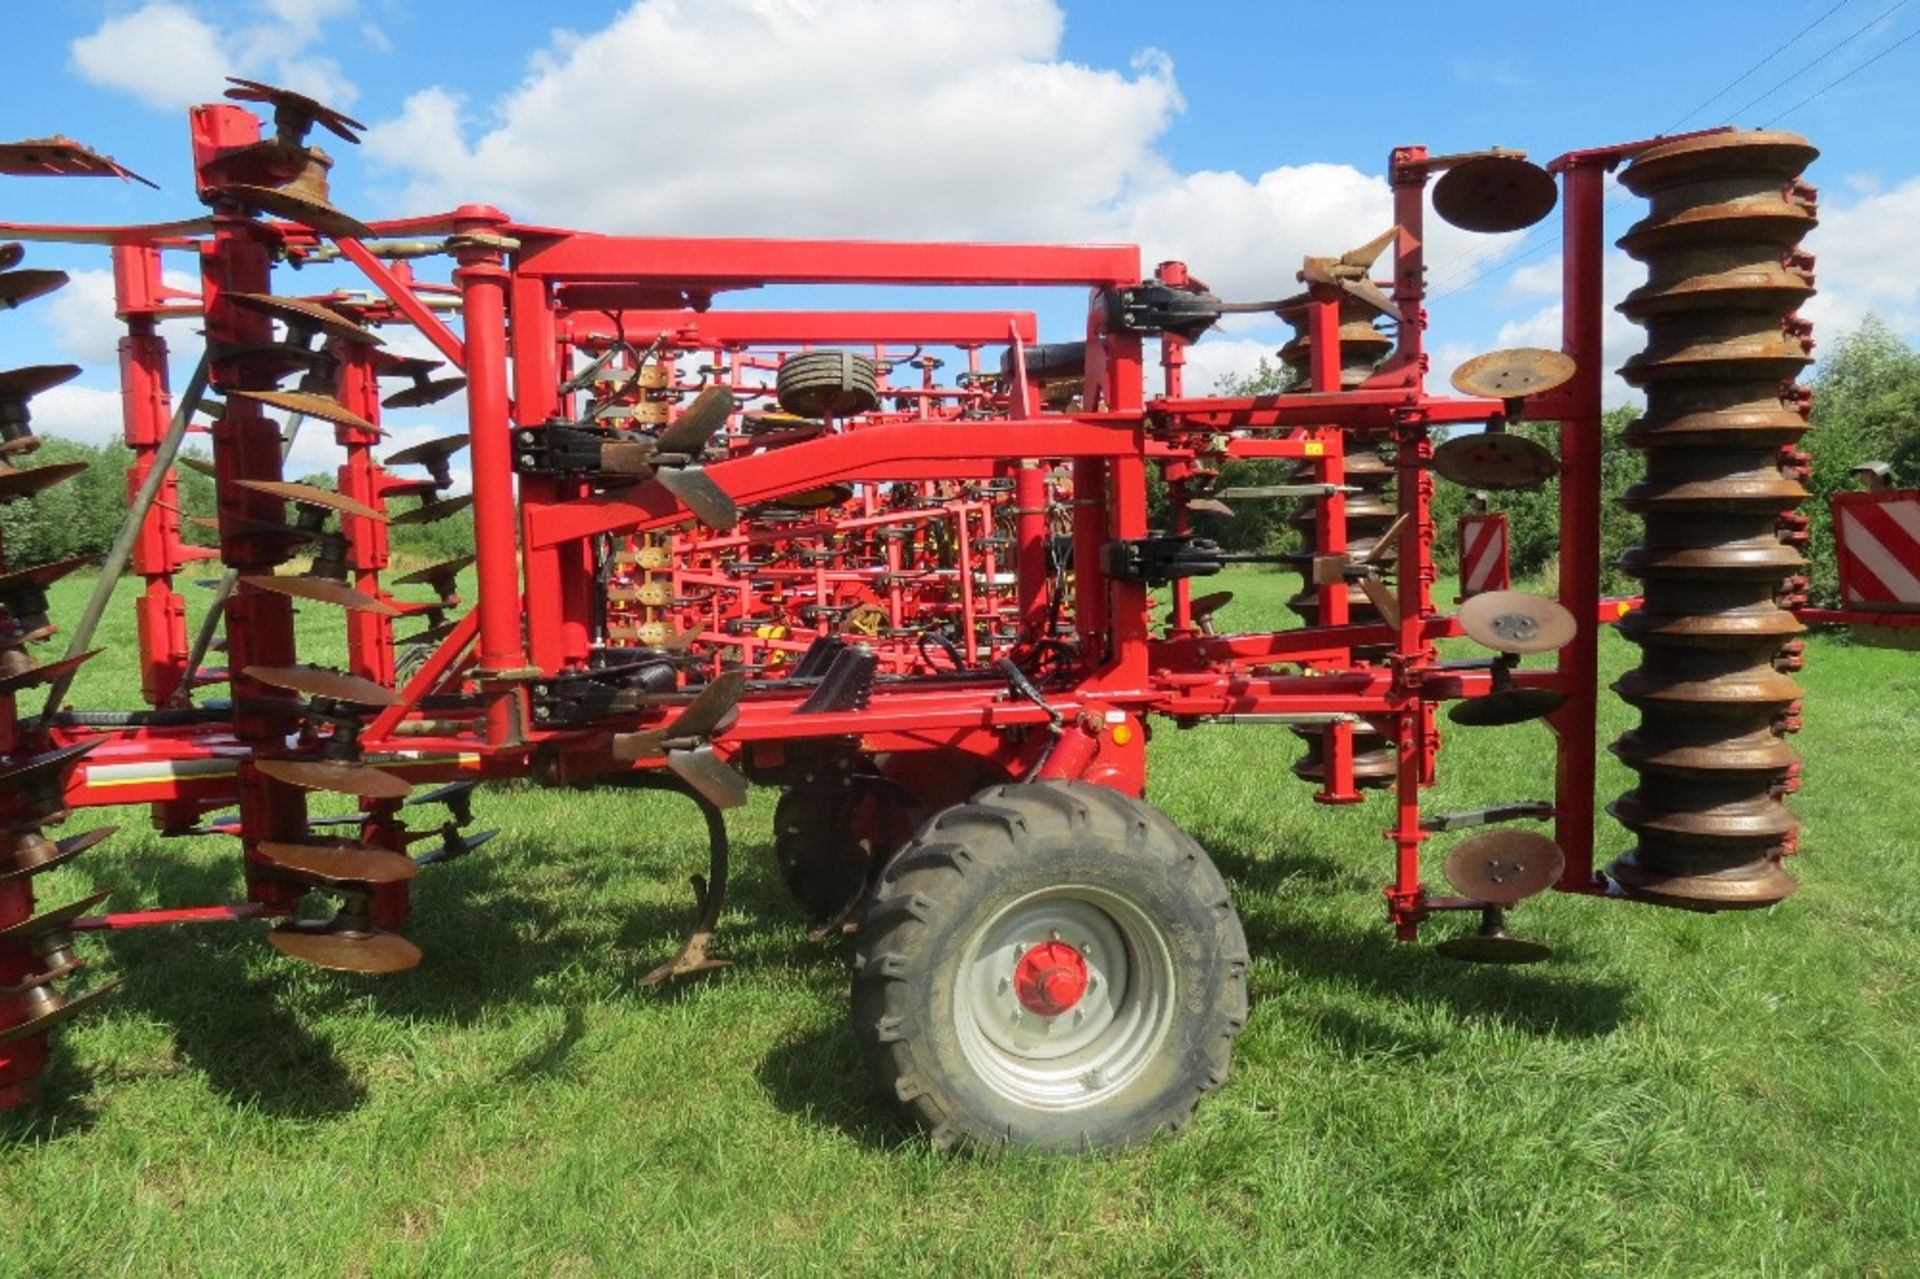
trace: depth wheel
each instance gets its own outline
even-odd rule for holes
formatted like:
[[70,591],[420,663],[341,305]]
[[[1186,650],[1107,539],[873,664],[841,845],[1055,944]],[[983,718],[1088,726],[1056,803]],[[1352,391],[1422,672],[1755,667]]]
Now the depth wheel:
[[873,788],[851,785],[835,787],[794,787],[783,791],[775,806],[773,852],[786,887],[814,925],[840,916],[866,887],[875,861],[899,846],[908,833],[906,812]]
[[1132,1144],[1184,1123],[1203,1094],[1220,1086],[1247,1010],[1245,939],[1225,886],[1205,852],[1155,807],[1080,781],[995,786],[936,816],[889,864],[856,936],[852,1025],[880,1081],[941,1146],[1009,1146],[1073,1152]]

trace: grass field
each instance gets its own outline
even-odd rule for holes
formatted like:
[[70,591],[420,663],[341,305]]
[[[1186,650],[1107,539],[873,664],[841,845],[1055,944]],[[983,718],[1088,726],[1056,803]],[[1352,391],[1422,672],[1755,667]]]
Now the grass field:
[[[767,856],[772,794],[730,815],[738,878],[722,941],[734,971],[664,992],[634,982],[673,946],[704,856],[693,807],[670,796],[500,788],[481,793],[480,822],[504,832],[480,854],[427,872],[415,887],[419,971],[378,981],[327,974],[278,958],[252,925],[133,933],[83,945],[127,983],[106,1009],[61,1035],[40,1103],[0,1119],[0,1276],[871,1274],[1762,1275],[1920,1274],[1920,907],[1909,888],[1920,818],[1911,762],[1920,755],[1920,657],[1812,641],[1806,674],[1803,892],[1774,911],[1717,918],[1556,896],[1517,909],[1514,929],[1558,948],[1548,964],[1517,971],[1468,968],[1388,939],[1379,891],[1390,866],[1383,805],[1322,809],[1286,769],[1297,748],[1284,730],[1219,727],[1157,734],[1151,797],[1206,844],[1229,878],[1254,950],[1253,1013],[1228,1083],[1182,1136],[1117,1156],[1071,1160],[940,1157],[902,1123],[869,1081],[844,1021],[847,973],[838,947],[807,944]],[[49,902],[116,885],[116,908],[228,900],[240,887],[231,841],[157,841],[133,811],[119,836],[42,884]],[[1451,734],[1432,806],[1447,809],[1549,794],[1547,730],[1526,725]],[[1244,574],[1226,620],[1246,628],[1279,621],[1290,578]],[[77,704],[132,704],[130,664],[89,667]],[[1628,708],[1603,695],[1603,737],[1626,727]],[[54,616],[75,616],[85,582],[64,584]],[[1611,635],[1602,653],[1610,680],[1632,657]],[[1623,791],[1630,775],[1608,761],[1600,795]],[[131,654],[130,612],[106,640]],[[1622,848],[1623,831],[1603,818],[1602,849]],[[1470,921],[1430,925],[1435,940]]]

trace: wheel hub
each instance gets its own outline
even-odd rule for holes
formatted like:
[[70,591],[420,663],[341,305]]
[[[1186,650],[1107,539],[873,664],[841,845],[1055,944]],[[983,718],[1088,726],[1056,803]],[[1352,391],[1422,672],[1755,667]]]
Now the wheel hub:
[[1018,1001],[1029,1011],[1041,1016],[1057,1016],[1072,1010],[1080,1001],[1088,988],[1088,969],[1083,955],[1070,944],[1060,941],[1049,941],[1033,947],[1022,954],[1015,968],[1014,985]]

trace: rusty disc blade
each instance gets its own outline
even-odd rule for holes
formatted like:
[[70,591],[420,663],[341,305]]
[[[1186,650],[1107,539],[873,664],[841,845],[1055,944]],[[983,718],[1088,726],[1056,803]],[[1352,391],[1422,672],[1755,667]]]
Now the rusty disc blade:
[[365,799],[402,799],[411,792],[412,784],[396,774],[358,763],[316,760],[258,760],[254,765],[262,774],[281,782],[306,789],[346,794]]
[[1552,956],[1551,947],[1517,938],[1503,932],[1489,934],[1478,933],[1443,941],[1436,946],[1436,952],[1448,958],[1464,962],[1503,965],[1518,965],[1540,962]]
[[255,852],[278,871],[330,884],[360,884],[383,885],[398,883],[415,878],[419,869],[410,858],[390,850],[346,842],[332,842],[321,844],[295,844],[264,841],[255,845]]
[[29,864],[18,864],[18,854],[14,855],[16,864],[0,872],[0,882],[15,880],[38,874],[69,863],[117,832],[118,826],[105,826],[53,842],[51,854]]
[[59,1006],[23,1022],[0,1031],[0,1044],[9,1043],[43,1034],[69,1021],[114,990],[121,984],[119,979],[114,979],[92,989],[81,995],[61,1000]]
[[106,900],[115,891],[109,887],[60,908],[48,911],[0,930],[0,942],[16,942],[63,929],[74,920]]
[[0,768],[0,794],[30,789],[60,777],[101,743],[97,740],[41,753]]
[[243,576],[240,582],[254,588],[355,611],[368,612],[383,616],[399,616],[399,610],[385,602],[366,595],[332,579],[301,575],[281,576],[267,574]]
[[304,94],[278,86],[239,77],[227,76],[230,86],[224,94],[231,100],[261,102],[273,106],[277,112],[287,110],[325,128],[344,141],[357,144],[360,140],[356,133],[365,131],[366,125],[339,111]]
[[851,499],[854,491],[850,485],[834,483],[783,495],[767,504],[773,507],[799,511],[812,511],[839,505]]
[[465,555],[422,568],[394,579],[396,585],[433,585],[441,581],[453,578],[476,562],[477,557],[473,555]]
[[282,955],[331,970],[368,975],[386,975],[412,969],[420,963],[422,955],[418,947],[397,934],[382,932],[355,932],[331,931],[299,925],[282,925],[269,932],[268,940]]
[[0,308],[12,308],[54,292],[68,283],[70,278],[66,272],[58,270],[30,269],[0,272]]
[[389,516],[389,525],[394,526],[420,525],[447,519],[467,509],[472,503],[471,494],[437,501],[424,502],[416,508]]
[[383,465],[390,467],[416,464],[431,465],[466,448],[470,438],[465,434],[457,434],[428,440],[397,451],[384,459]]
[[1228,518],[1234,517],[1235,511],[1226,503],[1216,498],[1202,498],[1191,499],[1186,505],[1189,512]]
[[734,500],[699,466],[662,469],[656,476],[657,481],[703,524],[721,533],[730,530],[739,523],[740,515]]
[[24,244],[14,241],[0,241],[0,271],[9,271],[18,266],[25,256]]
[[1534,225],[1546,217],[1557,204],[1558,188],[1554,177],[1543,168],[1517,156],[1491,155],[1463,162],[1444,173],[1434,185],[1432,196],[1435,212],[1447,222],[1463,230],[1486,233],[1515,231]]
[[103,650],[96,649],[46,663],[0,678],[0,696],[12,695],[24,690],[49,684],[74,672],[82,665]]
[[668,728],[669,735],[676,739],[686,738],[704,740],[718,730],[735,709],[745,689],[745,676],[738,672],[730,672],[720,676],[707,685]]
[[137,182],[157,190],[157,184],[119,164],[111,158],[71,139],[56,134],[49,137],[0,144],[0,173],[17,176],[112,176]]
[[317,329],[329,335],[360,344],[383,345],[383,338],[321,303],[290,296],[248,293],[230,293],[223,296],[229,300],[248,309],[267,315],[297,329]]
[[85,461],[53,464],[31,468],[17,468],[0,465],[0,503],[36,495],[59,483],[85,472],[87,468]]
[[1567,699],[1565,694],[1553,690],[1533,688],[1507,688],[1483,696],[1454,703],[1449,709],[1448,718],[1457,725],[1471,727],[1507,726],[1541,718],[1558,709]]
[[1578,629],[1574,616],[1554,600],[1520,591],[1492,591],[1473,596],[1460,607],[1459,620],[1467,637],[1489,648],[1506,653],[1535,653],[1556,651],[1574,639]]
[[1195,621],[1201,621],[1218,611],[1232,601],[1235,594],[1231,591],[1218,591],[1192,599],[1190,603],[1190,613]]
[[216,195],[236,201],[252,210],[274,215],[306,226],[319,234],[338,239],[369,239],[375,234],[371,228],[327,202],[289,190],[245,184],[235,184],[217,189]]
[[209,478],[217,477],[217,467],[211,459],[189,454],[183,454],[176,457],[176,463]]
[[1558,474],[1559,466],[1553,454],[1541,444],[1526,437],[1506,432],[1483,432],[1453,437],[1434,448],[1431,468],[1443,478],[1468,488],[1505,491],[1537,488]]
[[1540,348],[1516,348],[1482,354],[1466,361],[1454,371],[1450,384],[1463,394],[1487,398],[1512,399],[1535,395],[1561,386],[1573,377],[1578,368],[1572,358],[1558,351]]
[[24,366],[0,372],[0,401],[24,400],[68,381],[80,374],[80,366],[72,364]]
[[442,379],[426,380],[388,395],[381,401],[384,407],[398,409],[430,406],[451,396],[464,388],[467,383],[464,377],[455,376]]
[[253,401],[271,407],[381,435],[385,434],[381,429],[351,411],[333,397],[304,392],[287,392],[268,390],[248,390],[234,389],[227,392],[229,397]]
[[255,480],[237,480],[235,486],[274,496],[293,503],[317,507],[382,523],[387,521],[385,514],[350,497],[311,485],[297,482]]
[[669,453],[695,454],[703,450],[713,435],[723,427],[736,405],[731,391],[722,386],[710,386],[701,392],[685,410],[656,437],[657,451]]
[[0,597],[24,585],[47,586],[79,568],[96,563],[96,556],[80,556],[0,574]]
[[1465,839],[1449,852],[1442,867],[1448,883],[1463,896],[1500,905],[1514,904],[1545,890],[1558,880],[1564,868],[1564,858],[1557,844],[1547,837],[1531,831],[1506,829],[1485,831]]
[[366,706],[387,707],[399,704],[401,699],[398,693],[373,681],[344,672],[316,666],[279,667],[247,666],[242,673],[265,684],[314,697]]

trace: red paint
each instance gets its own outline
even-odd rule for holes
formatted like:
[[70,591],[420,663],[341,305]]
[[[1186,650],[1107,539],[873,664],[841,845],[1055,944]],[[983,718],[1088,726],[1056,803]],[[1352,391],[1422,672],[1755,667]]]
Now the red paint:
[[1088,969],[1084,958],[1078,950],[1065,942],[1047,941],[1031,947],[1022,954],[1015,967],[1014,988],[1021,1005],[1034,1014],[1047,1017],[1059,1016],[1074,1009],[1088,990]]

